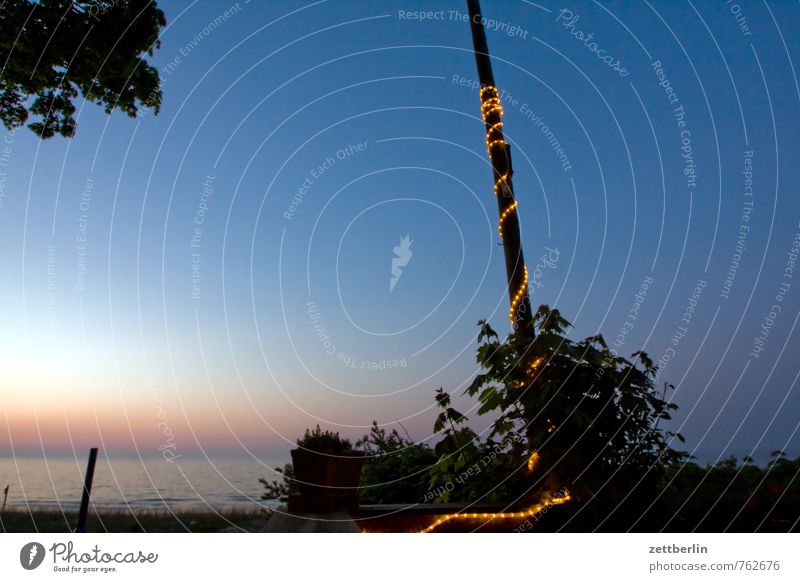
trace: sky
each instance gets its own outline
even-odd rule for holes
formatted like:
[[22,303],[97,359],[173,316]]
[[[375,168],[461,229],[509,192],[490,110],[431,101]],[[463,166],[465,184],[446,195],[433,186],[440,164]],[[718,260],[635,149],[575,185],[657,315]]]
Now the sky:
[[[434,390],[443,385],[479,432],[492,420],[477,416],[475,402],[460,395],[475,375],[476,321],[486,319],[503,334],[509,331],[504,267],[465,6],[461,1],[213,2],[161,1],[168,22],[151,62],[160,71],[164,100],[159,116],[146,111],[135,120],[79,100],[77,136],[40,141],[26,128],[3,132],[0,171],[0,304],[3,308],[0,454],[79,454],[98,444],[109,455],[207,454],[283,458],[305,429],[318,423],[355,439],[374,421],[431,439]],[[780,2],[485,2],[487,37],[505,112],[504,129],[512,149],[523,244],[531,276],[531,302],[559,308],[576,339],[600,332],[621,356],[643,349],[663,365],[657,383],[670,382],[678,409],[669,428],[685,435],[685,449],[708,461],[730,454],[798,453],[800,288],[795,262],[800,237],[798,80],[794,65],[800,58],[800,13],[796,4]],[[395,248],[407,258],[392,285]]]

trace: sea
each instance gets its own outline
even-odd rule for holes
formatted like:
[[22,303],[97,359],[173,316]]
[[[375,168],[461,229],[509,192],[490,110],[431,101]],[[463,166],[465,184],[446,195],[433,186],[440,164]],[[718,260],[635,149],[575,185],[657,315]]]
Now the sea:
[[[95,510],[221,510],[256,510],[260,507],[275,507],[281,503],[276,500],[261,500],[264,486],[257,480],[262,476],[270,481],[281,477],[271,469],[283,465],[284,461],[265,462],[251,459],[235,459],[181,458],[169,463],[163,459],[115,458],[111,459],[98,456],[91,493],[91,500]],[[80,507],[87,460],[64,457],[18,457],[0,459],[0,506],[3,502],[3,492],[8,485],[6,510],[52,509],[73,510]]]

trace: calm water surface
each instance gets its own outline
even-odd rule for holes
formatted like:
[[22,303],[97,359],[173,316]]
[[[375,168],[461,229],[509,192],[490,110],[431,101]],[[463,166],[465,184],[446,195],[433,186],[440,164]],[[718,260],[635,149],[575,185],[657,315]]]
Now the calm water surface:
[[[170,509],[226,509],[230,508],[255,509],[260,505],[273,507],[277,502],[260,500],[263,487],[258,481],[259,476],[271,480],[277,478],[271,468],[284,463],[277,461],[261,462],[254,460],[177,459],[172,463],[160,459],[144,460],[128,458],[107,459],[100,456],[97,462],[91,499],[97,509],[120,509],[124,508],[161,510]],[[9,485],[8,509],[56,507],[74,509],[79,508],[87,459],[38,457],[34,458],[4,458],[0,460],[0,504],[3,489]]]

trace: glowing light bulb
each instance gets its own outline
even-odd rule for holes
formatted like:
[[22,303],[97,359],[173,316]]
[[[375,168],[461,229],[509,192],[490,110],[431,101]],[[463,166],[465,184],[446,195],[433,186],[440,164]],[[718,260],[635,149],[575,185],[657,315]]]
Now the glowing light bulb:
[[523,281],[519,288],[517,292],[514,296],[512,300],[511,305],[509,312],[512,323],[514,322],[514,315],[518,307],[527,293],[528,279],[528,274],[527,267],[524,267],[523,272]]
[[533,471],[538,462],[540,457],[538,451],[534,450],[530,456],[527,463],[527,467],[528,471]]

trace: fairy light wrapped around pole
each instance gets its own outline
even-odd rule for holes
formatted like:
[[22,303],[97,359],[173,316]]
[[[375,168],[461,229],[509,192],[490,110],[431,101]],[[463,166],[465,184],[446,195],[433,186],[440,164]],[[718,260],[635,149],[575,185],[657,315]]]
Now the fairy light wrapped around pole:
[[518,204],[514,195],[512,178],[513,174],[510,147],[504,140],[502,117],[503,113],[499,92],[495,84],[480,8],[479,0],[467,0],[474,51],[480,87],[481,112],[486,129],[486,140],[488,153],[492,166],[494,181],[494,193],[497,198],[499,214],[498,230],[503,244],[510,302],[509,317],[515,331],[533,336],[532,312],[528,292],[528,274],[522,250],[518,214]]
[[[480,87],[481,112],[486,130],[486,142],[494,179],[494,193],[497,198],[499,215],[498,229],[504,248],[510,303],[509,315],[514,331],[534,338],[533,320],[528,291],[528,274],[523,255],[518,215],[518,204],[514,195],[512,178],[513,174],[510,147],[504,139],[502,118],[503,112],[500,95],[495,83],[488,50],[480,7],[478,0],[467,0],[474,51]],[[521,511],[493,513],[474,513],[460,512],[440,515],[428,526],[419,532],[426,533],[437,530],[441,525],[454,520],[479,520],[485,523],[498,520],[518,520],[536,516],[553,506],[564,504],[572,500],[571,492],[562,487],[558,492],[545,491],[537,503]],[[540,460],[540,453],[534,449],[527,461],[527,472],[535,471]],[[537,356],[526,368],[531,376],[545,360]]]

